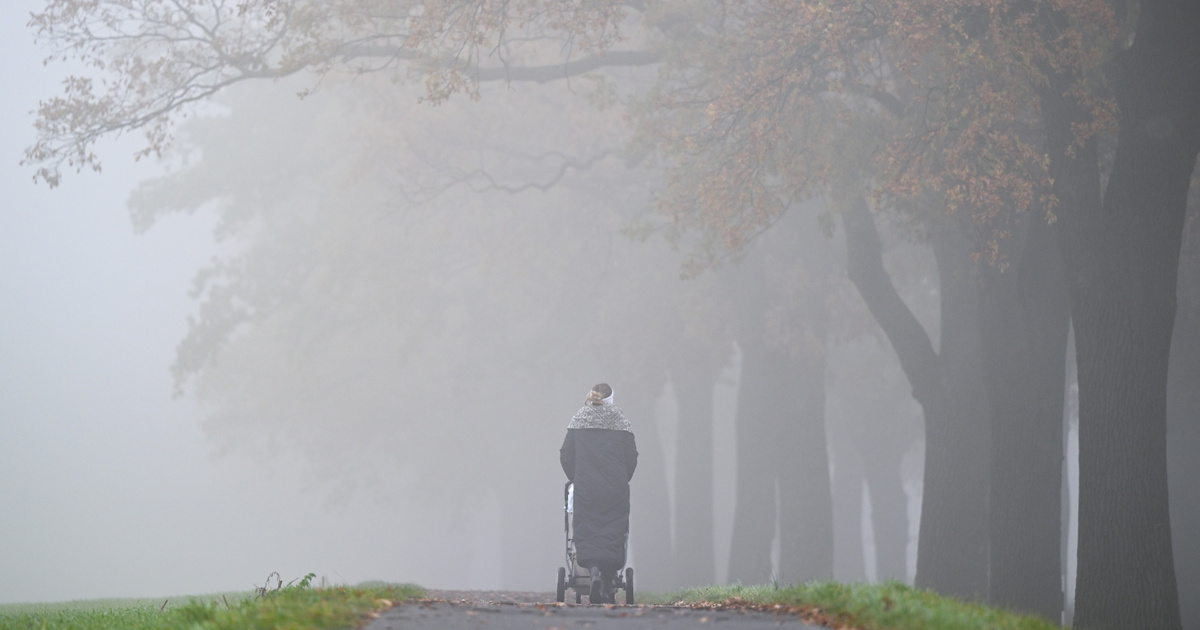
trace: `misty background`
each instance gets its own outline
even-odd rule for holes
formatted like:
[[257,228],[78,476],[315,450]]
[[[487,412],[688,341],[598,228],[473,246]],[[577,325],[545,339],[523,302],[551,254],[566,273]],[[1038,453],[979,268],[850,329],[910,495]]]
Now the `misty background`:
[[[566,424],[594,381],[611,381],[639,436],[643,462],[634,483],[658,473],[672,493],[680,410],[673,386],[645,373],[622,374],[609,369],[623,360],[595,356],[592,346],[570,342],[589,331],[571,323],[530,320],[541,300],[580,300],[597,291],[632,294],[635,307],[608,314],[629,320],[615,327],[590,321],[602,344],[628,352],[677,324],[660,299],[695,300],[735,268],[682,282],[683,256],[652,237],[642,244],[625,232],[647,206],[644,182],[616,156],[625,138],[619,115],[591,107],[583,96],[558,85],[529,91],[487,86],[489,106],[453,102],[436,110],[416,103],[416,93],[359,79],[358,93],[387,92],[366,104],[327,88],[301,102],[294,93],[309,84],[244,86],[194,125],[180,153],[162,162],[131,159],[137,137],[104,143],[105,173],[71,177],[58,190],[32,184],[30,170],[15,163],[33,137],[31,108],[56,90],[66,67],[44,68],[25,21],[38,2],[5,4],[3,41],[11,88],[4,102],[5,210],[0,216],[0,327],[6,334],[0,361],[0,483],[4,496],[0,535],[0,602],[176,595],[251,588],[275,570],[287,579],[312,571],[334,582],[411,581],[428,587],[547,589],[562,556],[560,443]],[[238,389],[222,379],[246,379],[295,407],[203,407],[192,387],[175,397],[171,368],[199,304],[187,293],[198,270],[255,248],[255,231],[236,219],[261,189],[273,191],[278,207],[253,210],[316,221],[328,204],[371,209],[348,220],[347,233],[396,208],[396,189],[413,210],[386,228],[419,249],[388,270],[412,270],[413,278],[366,278],[430,309],[430,321],[394,342],[395,354],[362,352],[374,343],[356,339],[317,361],[337,374],[371,371],[381,377],[342,394],[312,396],[270,389],[278,366],[252,363],[271,351],[249,347],[243,362],[199,387]],[[859,351],[843,353],[828,404],[832,442],[860,439],[864,430],[835,420],[861,410],[863,389],[873,390],[901,426],[910,534],[904,579],[913,576],[920,481],[920,414],[882,341],[853,332]],[[717,312],[706,334],[721,340],[712,426],[715,578],[725,581],[733,521],[738,351],[729,338],[729,312]],[[488,284],[500,291],[486,302],[511,309],[491,330],[515,337],[487,344],[488,331],[447,330],[473,306],[438,301],[487,293]],[[438,375],[423,381],[419,366],[404,372],[412,382],[395,382],[394,366],[372,365],[421,342],[458,361],[431,362]],[[838,535],[852,551],[860,533],[872,537],[869,494],[839,519]],[[868,546],[839,561],[845,578],[876,578],[874,550]],[[561,327],[551,352],[504,358],[514,347],[529,352],[541,325]],[[583,174],[553,157],[570,147],[606,156]],[[509,182],[543,182],[564,174],[563,184],[507,193],[487,179],[498,174]],[[630,564],[649,577],[668,568],[637,565],[651,553],[634,528]],[[670,494],[665,505],[637,503],[634,524],[672,515]],[[345,111],[391,124],[382,136]],[[413,150],[363,168],[399,144]],[[446,207],[458,210],[454,224],[436,218]],[[330,235],[333,227],[293,226],[297,230]],[[852,375],[874,360],[870,382]],[[441,276],[421,294],[423,273]],[[586,88],[592,99],[604,97],[602,87]],[[408,105],[388,112],[381,101]],[[400,167],[418,176],[397,180]]]
[[[4,104],[7,205],[0,219],[0,322],[6,342],[0,361],[0,478],[5,514],[0,523],[0,602],[188,594],[250,588],[276,570],[287,580],[311,571],[334,582],[406,581],[433,588],[548,590],[563,553],[559,446],[567,423],[594,382],[610,382],[639,439],[630,562],[647,590],[749,579],[734,563],[738,414],[745,349],[737,331],[751,327],[795,356],[821,356],[825,455],[833,500],[834,578],[913,580],[924,452],[921,411],[891,349],[846,279],[842,236],[821,231],[822,206],[799,207],[757,241],[745,257],[681,280],[692,243],[651,216],[649,192],[661,184],[625,150],[629,135],[615,97],[649,83],[651,74],[632,69],[543,86],[485,84],[481,104],[458,98],[436,108],[416,102],[421,91],[376,76],[308,78],[240,85],[181,127],[175,148],[161,160],[132,161],[137,137],[105,145],[106,172],[68,178],[58,190],[35,185],[16,159],[33,138],[29,108],[59,87],[23,28],[30,3],[4,7],[5,48],[14,86]],[[904,228],[883,222],[887,266],[903,298],[938,345],[940,288],[932,253]],[[712,521],[709,566],[681,556],[694,512],[681,490],[696,443],[711,453]],[[748,517],[769,543],[771,571],[751,578],[787,580],[787,479],[779,478],[765,508]],[[711,382],[711,426],[694,424],[697,381]],[[1072,594],[1073,502],[1065,503],[1066,599]],[[1066,497],[1074,495],[1073,416],[1068,414]],[[815,329],[805,307],[827,306],[829,316]]]
[[[30,170],[16,163],[34,135],[30,112],[39,100],[55,92],[64,73],[48,72],[25,24],[38,1],[4,3],[0,15],[8,87],[3,101],[4,211],[0,213],[0,328],[3,332],[0,371],[0,603],[111,597],[136,597],[251,589],[275,570],[288,579],[313,571],[339,584],[374,579],[482,587],[499,585],[483,525],[464,521],[457,529],[422,519],[419,511],[366,494],[331,501],[323,480],[305,468],[303,458],[283,451],[264,458],[245,452],[221,456],[202,428],[203,414],[192,398],[173,398],[170,365],[196,306],[187,293],[193,275],[220,250],[213,240],[214,216],[206,213],[168,218],[140,236],[133,231],[125,201],[139,180],[162,173],[161,165],[132,161],[133,141],[107,144],[113,155],[102,176],[83,175],[54,190],[32,184]],[[477,565],[455,564],[463,547],[480,549]],[[439,563],[437,549],[455,549]]]

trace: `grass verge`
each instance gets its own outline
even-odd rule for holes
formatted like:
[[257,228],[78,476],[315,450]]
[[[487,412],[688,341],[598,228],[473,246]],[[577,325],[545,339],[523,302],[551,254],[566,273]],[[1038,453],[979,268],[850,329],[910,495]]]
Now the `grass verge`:
[[244,593],[237,597],[207,596],[187,599],[187,603],[159,605],[143,603],[108,605],[77,602],[36,607],[29,605],[0,609],[0,630],[205,630],[244,629],[346,630],[359,627],[372,616],[396,603],[420,597],[425,592],[417,586],[371,583],[355,587],[289,588],[267,592],[260,597]]
[[809,622],[842,629],[871,630],[1057,630],[1059,626],[1040,617],[1015,613],[942,596],[894,581],[880,584],[813,582],[791,587],[763,586],[718,586],[689,589],[664,595],[639,594],[639,603],[681,604],[704,608],[752,608],[799,614]]

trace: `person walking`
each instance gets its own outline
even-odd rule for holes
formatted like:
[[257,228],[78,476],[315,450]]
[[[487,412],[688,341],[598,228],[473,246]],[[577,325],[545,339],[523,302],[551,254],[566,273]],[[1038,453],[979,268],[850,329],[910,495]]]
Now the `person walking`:
[[607,383],[600,383],[593,387],[581,408],[571,420],[560,453],[560,461],[567,478],[573,483],[574,541],[579,566],[588,568],[590,573],[590,603],[615,603],[615,578],[625,564],[630,508],[630,483],[636,467],[638,454],[631,425],[619,407],[613,404],[613,390]]

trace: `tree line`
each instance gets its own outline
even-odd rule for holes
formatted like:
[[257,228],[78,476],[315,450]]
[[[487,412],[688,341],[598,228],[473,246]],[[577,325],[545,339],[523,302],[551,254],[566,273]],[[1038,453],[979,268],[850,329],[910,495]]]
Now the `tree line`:
[[[593,104],[622,109],[633,131],[622,148],[577,138],[579,154],[622,163],[612,181],[650,196],[605,214],[636,236],[659,235],[685,253],[684,272],[703,280],[677,289],[679,321],[602,307],[619,303],[611,287],[560,277],[583,328],[567,336],[588,341],[597,360],[640,384],[625,400],[652,402],[669,376],[690,426],[681,445],[676,495],[704,523],[704,467],[705,395],[734,343],[743,357],[738,402],[738,514],[730,578],[762,579],[764,522],[747,504],[778,505],[781,553],[797,580],[832,572],[832,516],[822,411],[830,313],[825,278],[840,273],[789,220],[815,198],[823,201],[822,225],[845,240],[845,272],[894,351],[924,415],[925,460],[916,584],[1056,617],[1062,608],[1061,485],[1068,334],[1072,331],[1078,386],[1080,493],[1075,626],[1180,628],[1200,615],[1187,597],[1200,565],[1174,525],[1199,502],[1187,495],[1188,468],[1169,454],[1195,435],[1194,307],[1179,253],[1194,227],[1187,213],[1200,137],[1200,5],[1182,0],[1021,2],[994,0],[871,2],[416,2],[247,0],[243,2],[94,3],[52,0],[30,22],[56,59],[80,58],[108,80],[76,77],[38,109],[38,139],[26,154],[39,179],[55,185],[63,168],[98,168],[97,139],[131,129],[147,130],[146,156],[167,151],[178,117],[240,82],[310,73],[396,76],[424,81],[421,99],[449,108],[456,94],[488,102],[488,81],[592,83]],[[284,207],[244,180],[243,203],[231,205],[230,234],[288,228],[303,247],[272,253],[279,239],[259,239],[247,254],[208,271],[197,286],[203,311],[178,353],[177,376],[229,379],[209,390],[232,419],[263,402],[247,379],[264,372],[261,349],[228,359],[240,339],[284,354],[333,352],[348,337],[382,334],[406,358],[433,329],[470,365],[490,330],[535,332],[510,290],[492,294],[487,271],[533,261],[527,248],[481,262],[504,247],[464,257],[457,246],[440,250],[455,259],[409,261],[382,236],[412,234],[449,220],[426,237],[458,242],[482,231],[493,238],[530,217],[464,213],[421,219],[422,195],[451,186],[503,192],[501,180],[550,183],[519,171],[519,160],[501,160],[480,168],[440,165],[433,180],[414,183],[387,171],[367,191],[410,207],[383,230],[371,213],[344,212],[335,224],[310,196]],[[939,282],[938,326],[932,333],[906,303],[885,267],[877,220],[890,216],[932,249]],[[406,387],[447,389],[439,399],[459,401],[456,419],[482,412],[469,384],[489,381],[488,375],[450,372]],[[306,396],[337,381],[298,363],[295,379],[273,372],[272,382]],[[352,386],[403,406],[410,398],[376,379],[395,366],[381,366]],[[589,337],[614,325],[603,317],[625,317],[650,339]],[[402,321],[361,320],[353,304],[381,301],[381,312],[406,312]],[[594,248],[558,215],[537,225]],[[388,143],[372,138],[382,155],[412,143],[398,121]],[[245,332],[293,317],[309,298],[307,317],[266,335]],[[670,549],[656,523],[643,523],[650,549]],[[634,270],[672,267],[662,252],[635,254],[651,258]],[[371,269],[407,269],[406,283],[365,273]],[[550,357],[533,352],[512,363],[545,369]],[[466,423],[456,432],[484,442],[496,435]],[[191,182],[191,206],[220,195]],[[344,183],[362,175],[335,164],[326,172]],[[671,354],[645,351],[674,338]],[[561,174],[588,161],[558,160]],[[391,265],[359,263],[374,251]],[[590,193],[604,206],[611,188]],[[650,288],[654,274],[631,274]],[[663,366],[661,357],[694,357]],[[473,317],[482,304],[494,318]]]

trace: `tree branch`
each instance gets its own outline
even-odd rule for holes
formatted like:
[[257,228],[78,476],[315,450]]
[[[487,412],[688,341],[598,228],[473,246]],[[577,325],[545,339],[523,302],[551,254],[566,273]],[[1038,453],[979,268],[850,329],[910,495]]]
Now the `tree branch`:
[[[246,3],[238,6],[236,19],[220,6],[199,10],[196,1],[172,0],[168,3],[104,3],[80,9],[53,4],[41,13],[33,14],[29,24],[55,50],[47,61],[74,58],[109,75],[102,81],[72,76],[67,79],[65,94],[40,103],[37,122],[38,138],[21,162],[39,166],[33,178],[56,186],[63,167],[100,169],[99,158],[91,151],[99,137],[147,129],[147,145],[138,156],[160,151],[169,140],[171,127],[185,106],[208,99],[230,84],[261,78],[275,79],[305,70],[328,71],[334,64],[369,58],[380,60],[379,67],[349,68],[364,73],[410,63],[426,71],[430,101],[437,102],[463,89],[476,96],[476,84],[486,81],[547,83],[611,66],[640,66],[658,62],[658,53],[645,51],[604,51],[615,40],[601,23],[581,48],[600,52],[559,64],[513,67],[505,63],[480,67],[479,48],[489,35],[503,41],[507,18],[546,19],[545,28],[564,30],[563,20],[575,15],[552,2],[544,13],[532,13],[534,5],[484,10],[484,4],[449,5],[426,17],[446,20],[422,23],[415,31],[391,28],[406,16],[348,15],[345,26],[354,33],[342,40],[316,27],[344,18],[336,5],[308,4],[299,17],[291,14],[296,4]],[[599,7],[582,11],[593,19],[615,19],[612,8]]]
[[914,397],[923,404],[937,384],[937,357],[928,334],[899,295],[883,265],[881,242],[872,216],[865,200],[860,194],[848,210],[842,214],[843,224],[846,230],[847,256],[847,275],[858,290],[872,315],[883,329],[894,349],[913,390]]

